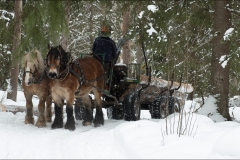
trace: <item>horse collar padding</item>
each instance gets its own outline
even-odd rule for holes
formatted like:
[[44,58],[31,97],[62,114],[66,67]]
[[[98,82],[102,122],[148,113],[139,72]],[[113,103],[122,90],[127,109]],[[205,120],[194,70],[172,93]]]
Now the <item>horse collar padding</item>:
[[62,81],[66,78],[69,72],[69,66],[67,66],[67,67],[64,71],[60,73],[58,79]]

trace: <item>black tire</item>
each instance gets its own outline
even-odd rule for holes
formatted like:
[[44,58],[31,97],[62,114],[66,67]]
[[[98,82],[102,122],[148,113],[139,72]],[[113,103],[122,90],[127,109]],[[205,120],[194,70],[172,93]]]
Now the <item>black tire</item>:
[[108,119],[112,119],[119,120],[123,119],[124,113],[123,114],[123,109],[110,107],[108,108],[107,109],[107,115]]
[[152,104],[151,103],[150,110],[151,118],[154,119],[160,119],[162,117],[160,113],[160,107],[162,99],[162,97],[155,97]]
[[179,101],[176,97],[168,97],[170,98],[169,101],[169,114],[172,114],[176,112],[180,113],[181,111],[181,107]]
[[75,107],[74,106],[75,118],[77,120],[83,120],[86,115],[86,110],[82,103],[82,102],[81,98],[76,98]]
[[78,120],[83,120],[86,115],[86,111],[85,107],[77,106],[75,106],[75,119]]
[[[76,98],[74,110],[75,114],[75,119],[78,120],[84,120],[84,119],[86,116],[86,109],[83,104],[82,99],[78,97],[79,98]],[[94,106],[94,102],[91,96],[89,94],[89,98],[91,102],[92,108],[93,110]]]
[[[181,111],[180,106],[180,104],[177,98],[175,97],[167,97],[164,96],[160,97],[156,97],[150,107],[150,110],[151,118],[156,119],[166,118],[167,116],[176,112],[180,112]],[[167,100],[169,101],[168,106],[168,113],[167,110]]]
[[123,104],[124,118],[127,121],[135,121],[140,119],[141,107],[138,95],[133,93],[131,93],[127,95],[124,98]]

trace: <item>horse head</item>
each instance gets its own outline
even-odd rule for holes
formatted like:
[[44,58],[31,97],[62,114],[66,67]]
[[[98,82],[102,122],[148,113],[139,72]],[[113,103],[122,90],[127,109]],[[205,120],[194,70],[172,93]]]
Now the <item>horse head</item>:
[[40,52],[36,50],[35,50],[26,54],[25,54],[23,63],[24,69],[24,76],[23,78],[26,86],[30,86],[31,84],[36,82],[39,77],[39,74],[42,74],[44,70],[44,63]]
[[30,86],[33,82],[34,84],[35,78],[36,76],[38,71],[37,70],[35,64],[32,62],[26,61],[24,69],[24,81],[26,85],[26,86]]
[[56,47],[49,47],[49,49],[46,60],[47,68],[47,74],[50,79],[55,79],[60,78],[60,74],[67,68],[69,63],[70,63],[71,57],[71,55],[63,49],[61,45],[60,45]]

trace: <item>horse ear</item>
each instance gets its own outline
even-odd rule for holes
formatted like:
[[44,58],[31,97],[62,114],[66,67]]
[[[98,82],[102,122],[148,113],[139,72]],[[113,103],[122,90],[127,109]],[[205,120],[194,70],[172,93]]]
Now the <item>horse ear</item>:
[[58,49],[63,49],[61,45],[57,46],[60,48]]
[[35,48],[34,50],[34,54],[37,54],[37,50]]
[[51,48],[50,44],[48,44],[48,50],[52,49]]

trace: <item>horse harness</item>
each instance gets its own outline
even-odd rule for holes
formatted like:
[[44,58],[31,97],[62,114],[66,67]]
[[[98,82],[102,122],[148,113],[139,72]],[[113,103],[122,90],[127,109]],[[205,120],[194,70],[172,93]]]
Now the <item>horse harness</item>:
[[[99,91],[105,95],[114,99],[116,103],[117,101],[118,103],[118,101],[115,96],[113,96],[104,90],[91,84],[90,82],[98,81],[99,80],[104,79],[105,75],[104,77],[104,73],[103,75],[96,78],[97,79],[90,80],[86,80],[84,76],[83,71],[80,65],[76,60],[74,63],[73,61],[71,67],[69,67],[69,71],[78,79],[80,85],[76,92],[75,91],[75,95],[79,93],[82,85],[85,83],[86,83],[91,86],[95,88]],[[73,67],[74,65],[78,68],[81,74],[81,75],[80,77],[78,73],[74,71]]]
[[[44,76],[47,76],[46,70],[44,70],[44,71],[38,78],[37,80],[36,78],[36,74],[37,70],[35,65],[34,64],[35,68],[35,71],[33,72],[29,71],[25,71],[25,68],[24,71],[24,75],[27,73],[32,74],[33,80],[31,83],[36,84],[38,84],[43,80]],[[24,77],[25,79],[25,76]]]
[[[69,67],[69,71],[78,79],[80,85],[79,86],[76,92],[74,93],[77,94],[80,92],[81,86],[85,83],[86,83],[95,88],[99,90],[100,92],[101,90],[101,89],[91,84],[91,82],[97,81],[105,77],[103,76],[105,75],[100,76],[95,79],[91,80],[86,80],[84,76],[83,71],[79,63],[80,62],[75,61],[73,62],[72,63],[71,67]],[[76,66],[79,70],[81,74],[81,76],[76,72],[75,71],[73,68],[73,66]]]
[[[63,62],[59,62],[64,64],[65,66],[66,64],[66,68],[63,72],[59,73],[59,75],[58,79],[62,81],[63,80],[66,78],[70,71],[78,80],[80,85],[79,86],[76,92],[74,93],[77,94],[80,92],[81,86],[85,83],[86,83],[102,92],[103,91],[99,88],[91,84],[91,82],[97,81],[103,78],[104,78],[104,73],[103,75],[96,78],[97,79],[90,80],[86,80],[84,76],[83,71],[79,63],[80,62],[75,61],[74,62],[72,58],[70,55],[68,62],[65,64]],[[80,72],[81,75],[80,75],[74,70],[73,66],[76,66]],[[61,50],[58,49],[60,48],[57,48],[59,53],[60,53],[60,60],[62,59],[62,55]]]

